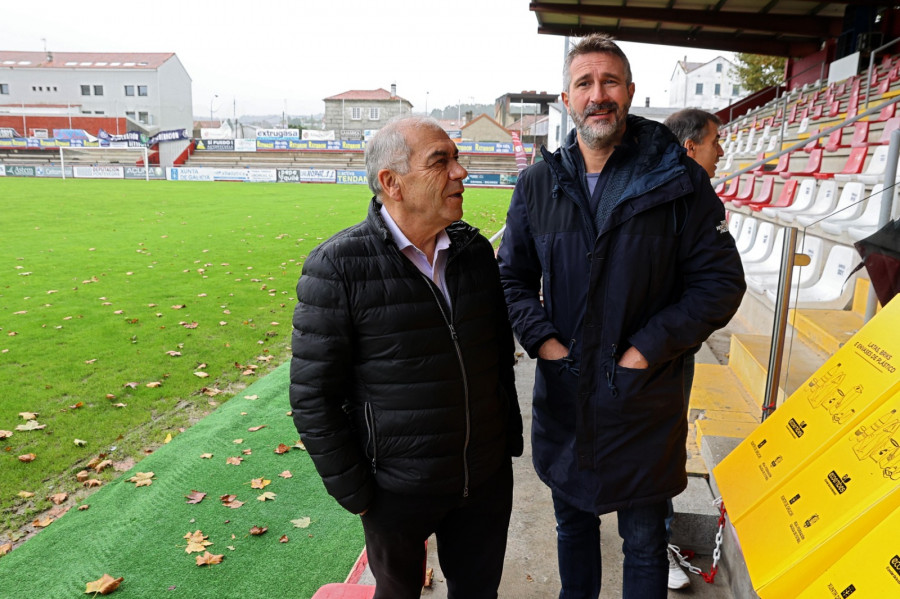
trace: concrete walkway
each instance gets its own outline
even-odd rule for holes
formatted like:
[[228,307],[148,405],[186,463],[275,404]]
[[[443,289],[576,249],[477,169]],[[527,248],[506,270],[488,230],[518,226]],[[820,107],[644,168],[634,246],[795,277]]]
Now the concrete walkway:
[[[556,535],[550,491],[537,477],[531,463],[530,431],[531,427],[531,401],[535,363],[523,353],[516,367],[516,378],[520,404],[523,414],[525,437],[525,447],[523,456],[514,460],[514,499],[504,571],[499,592],[501,598],[524,599],[548,599],[557,597],[560,589],[556,554]],[[602,571],[602,599],[621,598],[622,572],[621,540],[618,534],[615,513],[601,517]],[[691,586],[685,590],[669,591],[668,598],[733,599],[724,572],[720,570],[714,584],[707,584],[701,577],[691,574]],[[428,543],[428,567],[434,570],[433,586],[423,590],[422,597],[433,599],[447,599],[447,589],[438,562],[436,541],[433,536]],[[698,556],[693,563],[707,573],[712,560],[711,556]],[[709,348],[705,347],[698,356],[698,362],[711,361],[718,363]],[[359,582],[363,584],[374,584],[374,578],[367,570]]]

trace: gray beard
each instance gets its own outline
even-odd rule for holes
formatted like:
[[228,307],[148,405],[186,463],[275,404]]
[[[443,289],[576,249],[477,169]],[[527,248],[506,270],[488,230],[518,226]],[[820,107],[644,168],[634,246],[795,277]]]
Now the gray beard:
[[[575,123],[578,134],[581,140],[590,148],[595,150],[604,148],[618,141],[620,130],[624,128],[625,118],[631,105],[623,107],[622,118],[619,118],[619,109],[617,106],[616,115],[616,121],[609,123],[598,123],[592,126],[586,123],[586,119],[583,114],[578,114],[570,109],[569,113]],[[585,112],[589,112],[596,109],[596,105],[589,105],[585,107]]]

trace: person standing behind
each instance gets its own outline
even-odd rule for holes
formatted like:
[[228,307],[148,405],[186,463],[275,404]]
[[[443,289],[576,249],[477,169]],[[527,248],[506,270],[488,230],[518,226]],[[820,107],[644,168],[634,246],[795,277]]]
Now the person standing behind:
[[[687,154],[705,170],[711,179],[715,176],[718,159],[724,155],[719,130],[722,124],[721,120],[714,114],[700,109],[686,108],[670,115],[663,124],[670,129],[684,148]],[[669,564],[668,589],[681,589],[690,585],[689,578],[681,568],[673,552],[673,548],[670,544],[668,554]],[[685,403],[689,404],[690,395],[695,369],[695,350],[685,352]],[[668,502],[668,515],[666,520],[667,542],[671,539],[671,524],[674,519],[674,509],[671,498]]]
[[685,148],[688,156],[696,161],[707,173],[711,179],[715,176],[718,159],[724,155],[719,129],[722,125],[721,120],[714,114],[703,110],[692,108],[687,108],[672,114],[664,121],[664,125],[670,129],[677,138],[679,143]]
[[450,599],[496,599],[503,566],[512,498],[511,457],[523,453],[522,424],[514,382],[514,345],[491,243],[461,219],[466,170],[459,164],[457,147],[434,119],[414,117],[391,121],[368,142],[366,153],[367,180],[374,195],[365,220],[322,243],[306,259],[298,284],[293,326],[290,398],[294,423],[329,493],[348,511],[361,515],[369,564],[376,580],[375,599],[412,599],[421,596],[426,539],[435,532]]
[[582,39],[566,56],[562,99],[576,126],[562,148],[522,173],[514,191],[499,255],[501,276],[514,332],[529,355],[537,358],[533,406],[532,451],[536,473],[551,489],[557,523],[561,599],[598,598],[601,584],[599,515],[616,511],[624,555],[623,598],[628,599],[666,598],[667,588],[666,501],[686,488],[687,411],[684,400],[684,355],[729,321],[740,304],[745,286],[739,255],[725,224],[724,208],[711,187],[706,173],[687,156],[670,131],[660,124],[628,114],[635,88],[627,58],[609,36],[595,34]]

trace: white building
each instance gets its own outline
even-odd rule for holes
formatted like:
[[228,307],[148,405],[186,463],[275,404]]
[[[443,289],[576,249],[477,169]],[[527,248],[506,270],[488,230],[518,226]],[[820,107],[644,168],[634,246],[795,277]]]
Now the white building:
[[[139,130],[151,136],[159,132],[184,129],[190,134],[193,125],[191,79],[175,53],[89,53],[0,51],[0,114],[10,115],[20,113],[58,117],[96,116],[128,120],[128,130]],[[166,165],[186,148],[188,140],[160,143],[160,163]],[[87,131],[96,136],[98,131]]]
[[735,65],[726,58],[719,56],[706,63],[688,62],[686,58],[676,64],[671,77],[669,87],[669,106],[678,108],[693,107],[715,112],[742,98],[742,91],[736,75]]

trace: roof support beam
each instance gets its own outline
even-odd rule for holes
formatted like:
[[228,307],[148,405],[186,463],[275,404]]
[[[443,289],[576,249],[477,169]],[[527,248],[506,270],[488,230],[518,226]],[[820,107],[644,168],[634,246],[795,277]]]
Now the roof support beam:
[[758,13],[647,8],[577,4],[561,4],[542,2],[530,2],[529,9],[534,12],[574,15],[585,17],[609,18],[733,28],[823,38],[833,37],[840,34],[842,27],[841,19],[806,15],[762,14]]
[[538,33],[564,36],[581,37],[594,33],[605,32],[625,41],[676,46],[687,46],[707,49],[789,57],[797,57],[806,56],[819,50],[821,45],[815,41],[805,41],[773,40],[767,37],[746,35],[734,36],[723,34],[712,34],[701,32],[689,38],[682,32],[669,32],[652,29],[620,28],[609,28],[583,25],[573,26],[557,25],[553,26],[545,25],[538,28]]

